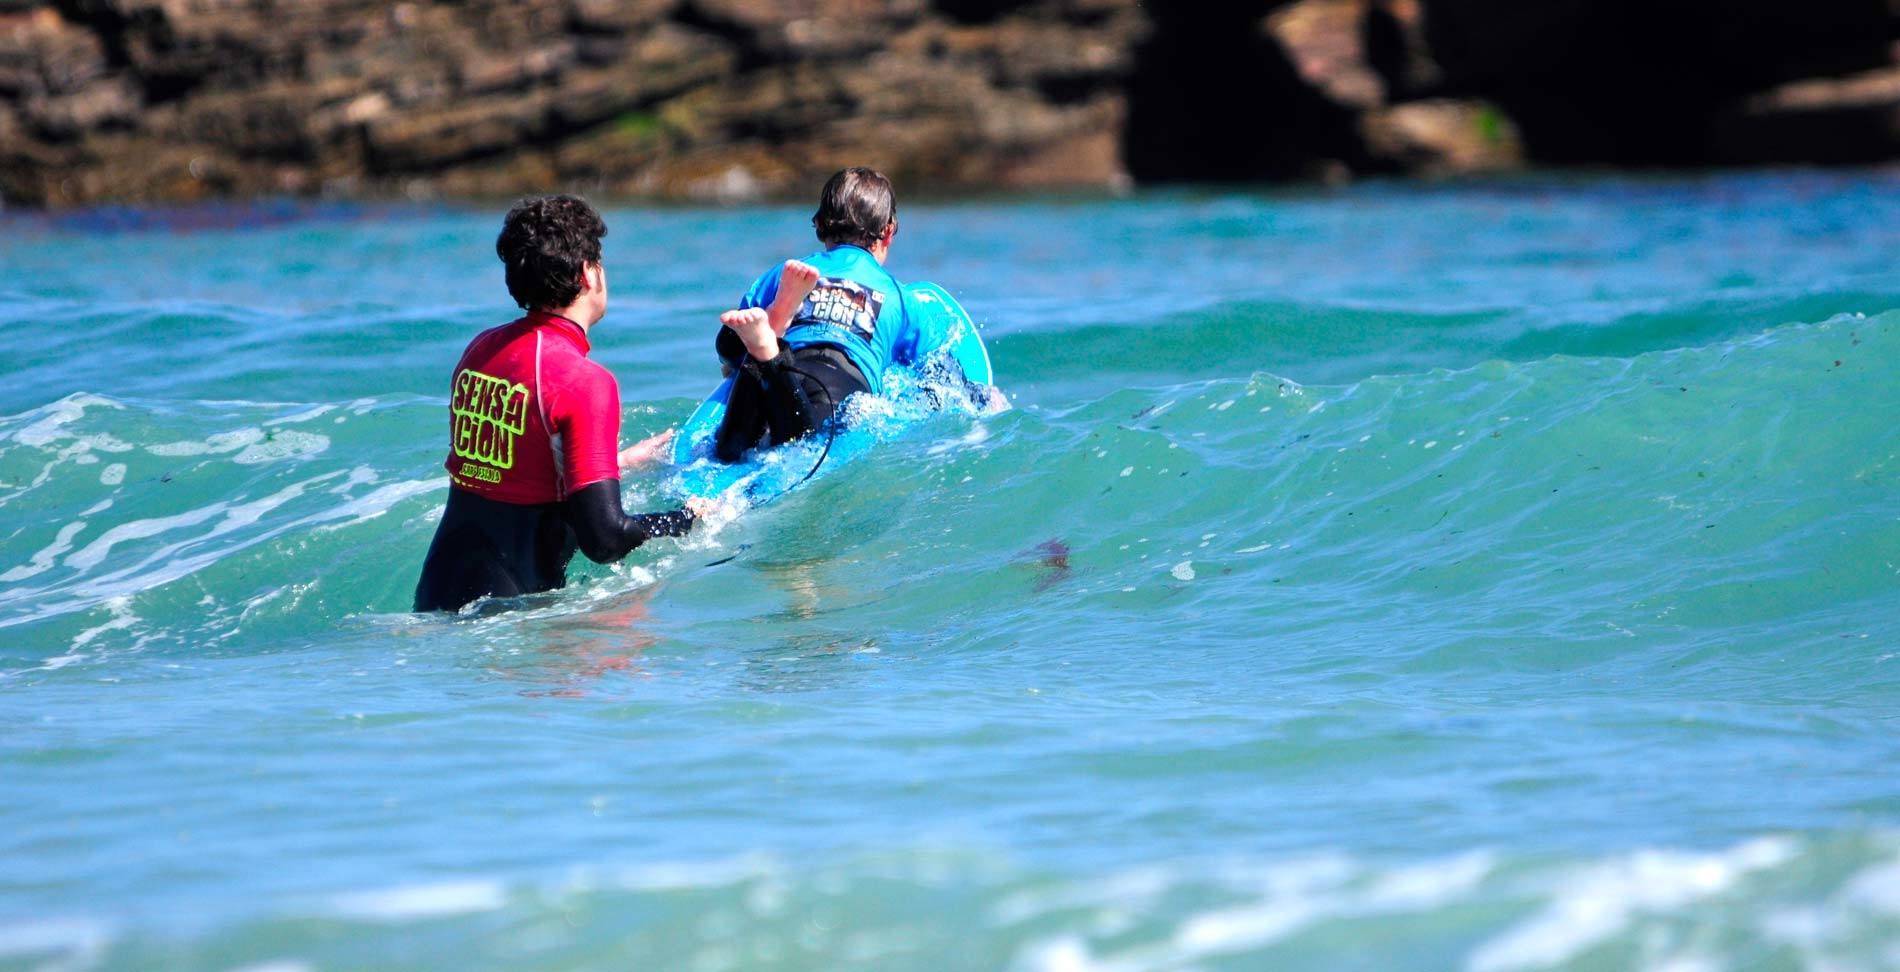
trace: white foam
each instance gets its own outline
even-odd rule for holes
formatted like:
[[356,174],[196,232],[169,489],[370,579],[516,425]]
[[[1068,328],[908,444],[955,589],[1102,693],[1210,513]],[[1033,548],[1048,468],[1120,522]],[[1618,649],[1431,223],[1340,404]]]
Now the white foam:
[[[304,595],[316,586],[315,580],[301,583],[280,586],[245,600],[237,615],[240,623],[249,619],[254,612],[288,595],[290,602],[286,610],[294,609]],[[210,604],[214,601],[208,596],[200,604]]]
[[1282,898],[1263,901],[1256,904],[1208,912],[1192,917],[1179,928],[1173,938],[1173,944],[1179,950],[1195,957],[1232,952],[1261,946],[1280,939],[1311,922],[1320,913],[1318,903],[1310,899]]
[[263,441],[249,445],[233,458],[233,462],[242,465],[254,465],[286,459],[303,458],[319,454],[329,449],[332,440],[322,434],[298,431],[279,432]]
[[266,426],[286,425],[310,421],[330,413],[338,407],[332,404],[324,404],[287,416],[267,421],[262,424]]
[[182,457],[237,452],[257,442],[263,441],[267,434],[259,427],[245,427],[235,430],[213,434],[202,440],[188,440],[148,446],[146,452],[165,457]]
[[1152,867],[1120,873],[1084,883],[1066,884],[1053,889],[1040,889],[1018,892],[1002,899],[993,908],[992,919],[1002,924],[1011,925],[1033,920],[1052,913],[1113,905],[1126,908],[1146,909],[1177,882],[1177,874],[1171,869]]
[[302,458],[321,453],[329,448],[331,440],[325,435],[297,430],[269,431],[259,427],[246,427],[214,434],[202,440],[187,440],[147,446],[146,451],[154,455],[175,458],[236,453],[231,460],[239,464],[253,465],[289,458]]
[[764,855],[754,854],[701,862],[658,862],[624,869],[616,873],[609,883],[622,890],[646,892],[710,889],[734,886],[776,875],[781,870],[774,858]]
[[61,601],[48,599],[48,590],[19,587],[0,589],[0,603],[28,600],[34,603],[31,613],[0,619],[0,628],[85,609],[111,597],[157,587],[191,574],[234,553],[292,531],[343,518],[357,522],[378,514],[405,496],[430,489],[438,484],[428,481],[392,484],[359,499],[282,523],[253,536],[213,549],[188,554],[194,546],[260,520],[264,513],[317,486],[343,475],[334,471],[286,487],[272,496],[231,508],[221,503],[174,517],[125,524],[68,558],[68,563],[87,568],[99,565],[114,544],[139,536],[152,536],[183,525],[195,525],[223,513],[226,517],[208,532],[170,543],[132,565],[98,577],[86,577],[74,589],[78,596]]
[[12,437],[22,445],[37,446],[49,445],[66,435],[63,427],[84,417],[86,409],[90,407],[104,407],[123,410],[122,405],[105,398],[83,393],[76,393],[46,407],[44,416],[37,421],[13,433]]
[[112,616],[106,622],[81,632],[72,639],[74,649],[83,647],[101,635],[113,630],[122,630],[132,627],[138,619],[131,609],[129,596],[123,595],[105,600],[104,605]]
[[260,521],[265,514],[301,496],[311,482],[301,482],[289,485],[269,496],[233,507],[227,511],[225,520],[216,525],[208,536],[217,536]]
[[1496,866],[1495,854],[1483,851],[1476,851],[1445,860],[1405,867],[1379,878],[1366,893],[1366,904],[1380,910],[1424,910],[1438,907],[1467,895],[1481,884]]
[[1843,900],[1865,909],[1888,915],[1900,915],[1900,858],[1869,867],[1859,872],[1849,880],[1842,893]]
[[72,967],[85,967],[97,964],[110,943],[111,935],[109,928],[99,921],[82,918],[49,918],[21,924],[0,925],[0,957],[12,958],[58,952],[66,953]]
[[344,481],[330,488],[328,492],[339,495],[345,494],[352,488],[359,485],[370,485],[380,481],[380,476],[370,467],[359,465],[348,471]]
[[1018,964],[1025,969],[1035,972],[1097,972],[1105,967],[1095,962],[1085,941],[1073,934],[1065,934],[1034,945]]
[[29,578],[51,569],[59,557],[72,549],[72,539],[87,527],[87,522],[82,520],[67,524],[60,529],[52,543],[33,555],[28,564],[17,566],[0,575],[0,581],[15,582]]
[[1171,567],[1170,574],[1179,581],[1190,581],[1195,579],[1196,574],[1191,561],[1183,561]]
[[1654,972],[1721,972],[1726,967],[1722,962],[1707,956],[1683,955],[1669,958],[1657,965],[1653,966]]
[[1171,888],[1190,880],[1197,882],[1211,878],[1221,885],[1250,890],[1253,900],[1211,909],[1186,917],[1165,941],[1132,946],[1112,955],[1095,958],[1081,939],[1064,936],[1031,948],[1023,963],[1032,968],[1071,968],[1110,972],[1137,972],[1194,967],[1201,960],[1260,947],[1282,939],[1326,917],[1366,910],[1366,903],[1344,889],[1360,869],[1350,861],[1338,856],[1328,855],[1267,865],[1237,862],[1211,868],[1173,869],[1165,873],[1165,884]]
[[99,565],[117,544],[132,540],[148,538],[173,530],[200,524],[224,512],[224,503],[216,504],[172,516],[137,520],[115,526],[80,550],[66,558],[66,566],[83,571]]
[[[222,513],[225,518],[192,542],[214,538],[259,522],[265,514],[301,496],[308,486],[336,476],[328,474],[312,480],[291,484],[266,497],[234,506],[218,503],[172,517],[135,521],[115,527],[77,553],[67,558],[66,565],[85,569],[95,566],[104,559],[114,544],[132,539],[141,539],[179,528],[196,525]],[[142,563],[147,563],[183,545],[175,544]],[[297,523],[312,522],[315,518],[304,518]]]
[[506,888],[497,880],[468,880],[405,886],[375,891],[343,895],[334,900],[333,910],[345,917],[376,921],[406,921],[415,919],[445,917],[499,910],[506,905]]
[[1502,972],[1559,965],[1624,930],[1636,914],[1672,909],[1723,893],[1747,873],[1781,864],[1793,856],[1793,848],[1787,840],[1760,839],[1717,854],[1693,854],[1665,851],[1642,851],[1618,861],[1594,866],[1573,874],[1557,888],[1555,900],[1542,911],[1481,945],[1471,956],[1467,967],[1474,972]]
[[102,485],[114,486],[121,485],[124,481],[127,471],[127,466],[122,463],[112,463],[102,470],[100,476],[100,481]]

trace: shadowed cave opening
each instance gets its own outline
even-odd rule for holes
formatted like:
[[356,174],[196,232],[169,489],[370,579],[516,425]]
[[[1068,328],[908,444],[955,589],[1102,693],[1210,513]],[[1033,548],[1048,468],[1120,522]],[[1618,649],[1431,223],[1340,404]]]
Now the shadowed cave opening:
[[1263,19],[1279,4],[1270,0],[1214,0],[1196,4],[1157,4],[1149,7],[1154,30],[1137,52],[1135,68],[1128,84],[1128,117],[1124,138],[1124,156],[1131,174],[1143,182],[1214,181],[1294,178],[1318,174],[1316,166],[1334,159],[1356,169],[1368,164],[1352,111],[1333,103],[1303,81],[1282,46],[1264,30]]

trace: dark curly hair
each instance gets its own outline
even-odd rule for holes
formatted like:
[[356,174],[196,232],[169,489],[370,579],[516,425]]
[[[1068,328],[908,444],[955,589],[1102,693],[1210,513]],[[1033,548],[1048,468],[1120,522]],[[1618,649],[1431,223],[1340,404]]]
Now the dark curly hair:
[[601,262],[601,241],[608,229],[597,211],[583,199],[565,194],[522,199],[508,213],[496,244],[496,252],[504,264],[508,291],[522,309],[557,310],[571,305],[581,292],[580,278],[586,266]]
[[812,220],[818,239],[828,246],[851,244],[868,248],[880,239],[895,218],[897,210],[894,191],[888,178],[876,170],[865,167],[851,167],[840,171],[829,179],[822,190],[819,208]]

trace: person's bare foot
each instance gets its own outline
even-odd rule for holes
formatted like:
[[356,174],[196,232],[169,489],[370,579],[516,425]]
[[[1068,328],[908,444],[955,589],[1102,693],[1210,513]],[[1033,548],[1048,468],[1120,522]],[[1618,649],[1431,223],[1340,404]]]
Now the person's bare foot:
[[797,260],[787,260],[782,269],[776,296],[767,310],[769,321],[775,337],[781,337],[786,333],[796,314],[814,287],[819,277],[819,272],[815,267]]
[[755,307],[725,312],[720,318],[722,324],[732,329],[742,342],[750,356],[761,362],[769,361],[778,354],[778,335],[773,332],[767,310]]

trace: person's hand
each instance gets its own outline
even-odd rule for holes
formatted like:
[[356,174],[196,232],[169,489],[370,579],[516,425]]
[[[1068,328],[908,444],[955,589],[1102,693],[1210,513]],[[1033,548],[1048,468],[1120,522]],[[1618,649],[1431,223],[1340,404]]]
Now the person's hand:
[[683,505],[699,519],[704,520],[716,518],[723,518],[732,509],[729,505],[717,499],[694,497],[685,500]]
[[650,462],[656,459],[671,441],[675,433],[674,429],[670,428],[637,443],[620,452],[618,456],[619,468],[624,471]]

